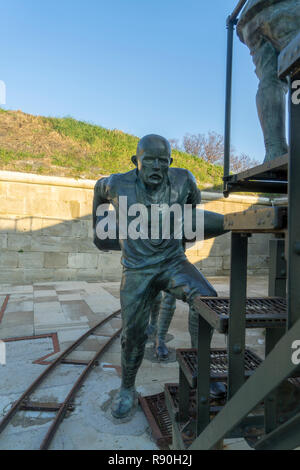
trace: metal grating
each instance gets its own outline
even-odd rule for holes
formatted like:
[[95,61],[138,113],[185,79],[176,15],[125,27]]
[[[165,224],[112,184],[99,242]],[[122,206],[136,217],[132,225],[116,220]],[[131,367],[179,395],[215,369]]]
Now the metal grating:
[[[169,446],[172,442],[172,421],[168,412],[166,402],[165,393],[160,393],[158,394],[144,397],[140,397],[139,400],[142,408],[145,414],[151,429],[152,435],[158,446],[162,447]],[[178,391],[179,387],[178,384],[165,384],[165,389],[171,401],[171,405],[175,415],[178,408]],[[211,399],[211,415],[214,416],[221,410],[221,407],[225,405],[226,399],[218,400]],[[196,416],[196,395],[195,391],[191,391],[190,398],[190,412],[191,420],[195,420]],[[187,445],[192,442],[184,433],[183,438]]]
[[[261,328],[286,327],[287,309],[286,299],[278,297],[267,297],[263,298],[246,298],[246,328]],[[228,298],[202,297],[197,306],[201,312],[201,303],[207,314],[218,322],[220,331],[224,333],[227,332],[228,328],[230,313],[230,299]]]
[[166,405],[165,399],[165,395],[163,392],[158,394],[144,397],[139,397],[139,401],[147,419],[151,429],[152,435],[154,439],[159,447],[165,447],[169,446],[172,442],[172,424]]
[[[228,354],[226,349],[211,349],[210,353],[211,361],[211,380],[226,380],[228,373]],[[194,379],[197,377],[197,349],[177,349],[177,358],[182,368]],[[262,361],[259,357],[250,350],[245,350],[245,376],[249,377],[261,363]]]

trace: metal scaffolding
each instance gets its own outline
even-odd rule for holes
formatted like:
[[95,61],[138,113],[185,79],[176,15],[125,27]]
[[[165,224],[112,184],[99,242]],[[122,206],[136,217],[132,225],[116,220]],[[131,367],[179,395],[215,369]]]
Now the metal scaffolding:
[[[236,191],[288,193],[288,206],[267,209],[254,209],[246,212],[225,217],[226,228],[232,232],[231,245],[230,298],[204,298],[196,304],[199,321],[197,350],[178,350],[177,354],[180,370],[180,378],[178,386],[166,384],[165,399],[172,422],[173,448],[184,449],[220,449],[223,438],[244,437],[254,449],[292,449],[300,445],[300,368],[292,361],[293,343],[300,340],[300,186],[299,181],[300,165],[300,99],[294,99],[295,90],[300,87],[300,33],[279,57],[278,75],[289,80],[289,154],[236,175],[230,175],[230,145],[233,35],[238,16],[247,0],[241,0],[227,20],[228,36],[225,133],[224,176],[224,196]],[[252,233],[272,233],[276,236],[270,242],[269,297],[256,299],[247,298],[247,262],[248,240]],[[245,347],[245,336],[247,328],[264,328],[266,332],[265,360],[261,361]],[[209,330],[211,326],[228,335],[227,350],[218,351],[210,349]],[[227,381],[227,397],[224,403],[211,402],[210,393],[210,380]]]

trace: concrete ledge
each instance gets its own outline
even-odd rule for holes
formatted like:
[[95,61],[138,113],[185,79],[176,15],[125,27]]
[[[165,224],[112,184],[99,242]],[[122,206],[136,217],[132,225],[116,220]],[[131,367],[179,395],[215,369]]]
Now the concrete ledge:
[[[8,171],[0,171],[0,182],[14,182],[31,184],[56,186],[89,189],[93,190],[97,180],[80,179],[52,176],[45,176],[28,173],[24,173]],[[255,204],[270,205],[272,204],[269,198],[243,195],[230,195],[229,198],[224,198],[223,194],[213,192],[201,191],[203,201],[213,201],[217,200],[228,201],[250,204]],[[98,179],[105,176],[106,175],[99,175]]]
[[[79,188],[88,189],[94,189],[96,181],[92,180],[82,179],[75,179],[63,177],[49,176],[45,176],[27,173],[14,172],[10,171],[0,171],[0,181],[24,183],[33,184],[44,185],[59,186]],[[103,175],[99,175],[99,179],[100,177]]]

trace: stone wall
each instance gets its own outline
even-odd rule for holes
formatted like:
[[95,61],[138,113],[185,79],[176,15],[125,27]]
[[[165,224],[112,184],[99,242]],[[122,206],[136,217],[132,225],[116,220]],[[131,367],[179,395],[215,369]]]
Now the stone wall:
[[[119,280],[121,275],[120,253],[101,253],[92,244],[92,226],[91,215],[94,181],[42,176],[21,173],[0,171],[0,283],[11,283],[15,284],[54,280]],[[207,240],[200,250],[194,247],[188,250],[188,258],[199,266],[206,275],[224,275],[229,273],[230,235],[227,234],[214,240]],[[207,210],[223,213],[242,211],[253,205],[270,205],[268,199],[251,197],[231,196],[225,200],[222,195],[203,192],[202,200]],[[250,239],[249,256],[249,273],[254,274],[266,274],[268,264],[268,245],[269,235],[255,235]]]

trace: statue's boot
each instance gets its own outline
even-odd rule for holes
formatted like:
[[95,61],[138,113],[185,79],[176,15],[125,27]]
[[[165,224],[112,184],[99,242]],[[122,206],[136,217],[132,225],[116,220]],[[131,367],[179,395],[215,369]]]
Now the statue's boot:
[[169,352],[164,340],[161,338],[157,338],[156,345],[156,355],[159,360],[167,360],[169,356]]
[[210,395],[212,398],[219,399],[225,397],[227,392],[227,389],[224,383],[220,382],[211,382],[210,385]]
[[285,155],[288,151],[288,147],[286,139],[285,112],[285,97],[287,90],[286,84],[277,78],[272,76],[267,78],[260,83],[256,98],[258,114],[263,132],[266,152],[264,163],[271,161],[280,156]]
[[136,392],[135,387],[127,388],[121,387],[119,391],[115,397],[112,404],[111,411],[112,414],[115,418],[120,419],[125,418],[129,415],[133,408],[136,396]]
[[146,335],[144,339],[139,345],[132,346],[129,348],[126,344],[125,340],[121,340],[122,346],[121,358],[122,376],[122,380],[120,389],[112,402],[111,412],[114,417],[118,419],[123,419],[130,415],[134,407],[135,401],[137,394],[135,388],[135,381],[138,370],[143,360],[146,339]]

